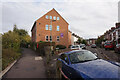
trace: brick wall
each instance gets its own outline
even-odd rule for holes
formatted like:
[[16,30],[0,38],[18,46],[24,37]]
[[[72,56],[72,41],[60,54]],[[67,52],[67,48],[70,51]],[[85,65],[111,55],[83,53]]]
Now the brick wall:
[[[53,9],[47,13],[40,18],[36,21],[36,42],[42,41],[46,41],[46,40],[45,36],[49,36],[52,35],[52,41],[56,43],[56,45],[61,44],[61,45],[65,45],[67,48],[69,44],[68,37],[68,24],[61,16],[55,9]],[[46,19],[46,15],[51,16],[52,16],[53,19],[53,15],[54,16],[59,17],[59,20],[57,20],[53,22],[52,23],[52,31],[48,30],[46,30],[46,25],[49,25],[47,26],[51,25],[51,21],[52,19]],[[57,31],[57,26],[59,26],[59,31]],[[59,36],[59,41],[57,41],[57,36]],[[60,35],[63,34],[63,37]],[[49,39],[50,41],[50,38]]]

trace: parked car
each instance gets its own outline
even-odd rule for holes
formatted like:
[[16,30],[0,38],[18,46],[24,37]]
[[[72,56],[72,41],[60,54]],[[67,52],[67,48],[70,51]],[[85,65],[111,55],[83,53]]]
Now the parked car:
[[92,48],[96,48],[96,44],[92,44],[91,47]]
[[97,57],[91,52],[87,50],[72,50],[74,51],[65,52],[67,53],[62,53],[57,60],[57,71],[59,74],[60,72],[59,77],[62,77],[63,79],[63,77],[70,80],[70,79],[77,78],[88,79],[86,80],[91,79],[100,79],[98,78],[103,79],[111,78],[117,79],[119,78],[120,80],[120,77],[118,73],[118,70],[120,67],[119,63],[112,62],[101,59]]
[[72,45],[71,48],[71,50],[81,50],[82,48],[81,49],[80,45]]
[[80,48],[85,49],[86,49],[86,45],[84,44],[80,44]]
[[115,52],[118,53],[120,53],[120,44],[117,44],[115,48]]
[[104,44],[104,46],[105,50],[110,49],[114,49],[114,45],[110,42],[108,42]]

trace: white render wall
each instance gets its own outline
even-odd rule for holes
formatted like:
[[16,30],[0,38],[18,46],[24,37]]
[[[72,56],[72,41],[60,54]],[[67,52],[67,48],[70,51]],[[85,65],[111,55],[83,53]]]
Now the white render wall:
[[74,45],[74,36],[72,34],[71,39],[71,45]]

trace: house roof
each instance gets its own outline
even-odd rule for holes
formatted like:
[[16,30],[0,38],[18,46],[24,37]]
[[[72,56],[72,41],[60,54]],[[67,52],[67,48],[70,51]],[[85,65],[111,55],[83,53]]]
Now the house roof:
[[[53,10],[56,11],[57,14],[68,24],[68,22],[57,12],[53,7],[53,9],[49,11],[49,12]],[[46,12],[46,14],[47,14],[47,13]]]
[[56,11],[53,7],[53,9],[49,11],[45,14],[35,21],[35,23],[34,22],[33,26],[31,30],[32,31],[34,27],[34,24],[35,24],[36,24],[37,20],[38,20],[42,17],[48,13],[52,11],[54,11],[66,22],[69,26],[68,22]]

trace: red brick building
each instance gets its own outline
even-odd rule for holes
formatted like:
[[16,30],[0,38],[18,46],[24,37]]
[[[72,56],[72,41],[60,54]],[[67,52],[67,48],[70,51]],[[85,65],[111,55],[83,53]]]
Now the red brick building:
[[56,43],[56,45],[65,45],[67,48],[70,44],[71,46],[72,41],[71,43],[71,35],[72,35],[70,31],[68,29],[68,25],[69,25],[67,21],[53,8],[53,9],[48,12],[37,20],[35,21],[33,26],[31,30],[32,34],[32,40],[33,42],[46,41],[46,42],[51,41]]
[[104,35],[104,39],[107,41],[112,41],[116,43],[116,44],[119,43],[120,43],[120,23],[116,23],[115,26],[116,27],[111,27],[111,29],[105,32]]
[[87,40],[87,44],[90,45],[95,44],[95,43],[97,39],[95,38],[91,38]]

